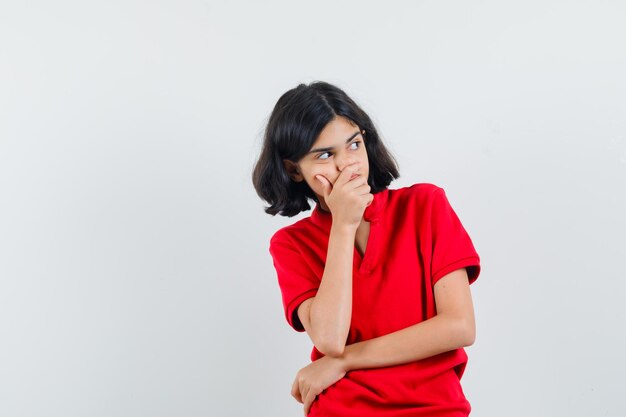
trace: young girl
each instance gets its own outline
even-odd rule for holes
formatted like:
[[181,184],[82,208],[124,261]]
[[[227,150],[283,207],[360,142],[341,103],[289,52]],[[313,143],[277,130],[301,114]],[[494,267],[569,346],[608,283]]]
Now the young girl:
[[277,274],[287,321],[296,331],[307,332],[314,345],[310,364],[299,371],[293,383],[291,395],[304,405],[304,416],[379,417],[468,417],[471,408],[459,383],[468,360],[464,347],[473,344],[475,335],[474,311],[469,286],[480,274],[480,260],[471,240],[441,188],[427,182],[397,189],[388,189],[390,182],[400,176],[396,162],[383,144],[369,116],[339,88],[324,82],[301,84],[282,95],[276,104],[267,125],[262,152],[253,172],[253,182],[258,195],[270,204],[265,212],[291,217],[310,208],[309,198],[316,203],[311,215],[279,230],[271,237],[269,249]]

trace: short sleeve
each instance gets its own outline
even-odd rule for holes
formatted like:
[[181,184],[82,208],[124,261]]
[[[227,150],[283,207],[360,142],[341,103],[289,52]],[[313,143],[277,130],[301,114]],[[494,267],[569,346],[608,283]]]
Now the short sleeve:
[[480,273],[480,259],[471,239],[454,210],[449,203],[445,192],[441,187],[434,191],[431,216],[432,226],[432,241],[431,276],[433,286],[441,278],[449,273],[461,268],[466,268],[470,284],[476,280]]
[[304,332],[305,330],[297,314],[297,308],[303,301],[316,295],[321,281],[321,279],[316,276],[308,265],[303,255],[295,246],[288,235],[279,231],[271,238],[269,250],[273,260],[273,264],[276,270],[279,285],[281,292],[286,319],[290,326],[299,332]]

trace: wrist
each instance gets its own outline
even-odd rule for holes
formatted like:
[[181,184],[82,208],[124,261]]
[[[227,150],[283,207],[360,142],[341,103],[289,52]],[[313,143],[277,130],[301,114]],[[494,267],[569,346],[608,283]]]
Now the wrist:
[[333,234],[338,234],[338,235],[354,237],[358,229],[358,225],[352,225],[352,224],[336,222],[332,224],[330,233]]
[[352,360],[353,356],[353,349],[351,345],[347,345],[346,347],[345,345],[344,351],[341,356],[340,356],[336,358],[339,362],[343,370],[346,372],[353,370],[353,364]]

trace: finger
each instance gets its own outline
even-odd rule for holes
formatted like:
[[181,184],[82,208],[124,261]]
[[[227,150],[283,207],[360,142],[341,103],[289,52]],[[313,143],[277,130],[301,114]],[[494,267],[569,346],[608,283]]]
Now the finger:
[[310,387],[305,387],[300,390],[300,395],[302,400],[301,403],[305,403],[305,399],[306,399],[310,391],[311,393]]
[[302,403],[303,401],[301,397],[298,380],[297,377],[294,381],[294,382],[292,385],[291,394],[298,402]]
[[345,167],[340,174],[337,179],[336,183],[338,182],[343,185],[350,181],[351,176],[359,171],[359,167],[357,163],[353,163]]
[[313,402],[316,398],[317,396],[314,391],[315,390],[310,390],[307,395],[304,402],[304,414],[306,417],[308,413]]
[[315,177],[322,185],[324,198],[326,199],[330,193],[332,186],[328,179],[321,175],[316,175]]
[[363,196],[371,192],[371,188],[368,183],[366,178],[362,177],[356,178],[344,186],[345,191],[350,191],[359,196]]
[[343,175],[346,170],[343,171],[337,179],[334,185],[335,188],[339,184],[340,187],[346,191],[352,191],[356,188],[361,185],[360,183],[362,180],[360,176],[356,177],[352,180],[349,178],[356,172],[348,172],[347,175]]
[[355,191],[356,191],[361,195],[369,193],[371,190],[371,188],[367,181],[368,180],[364,178],[362,179],[356,179],[352,181],[359,181],[360,183],[359,185],[355,187]]
[[358,172],[354,172],[349,176],[354,178],[348,180],[346,185],[345,186],[346,188],[351,189],[355,189],[364,185],[367,185],[368,178]]

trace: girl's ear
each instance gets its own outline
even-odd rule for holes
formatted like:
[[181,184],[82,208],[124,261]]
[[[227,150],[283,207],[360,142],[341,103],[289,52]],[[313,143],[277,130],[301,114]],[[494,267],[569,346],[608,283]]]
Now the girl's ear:
[[297,164],[289,160],[283,158],[283,162],[286,170],[289,176],[296,182],[300,182],[304,180],[304,177],[303,177]]

